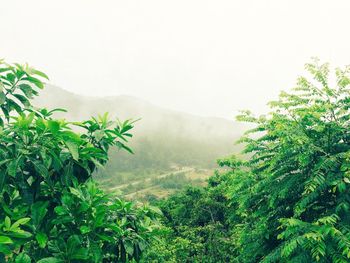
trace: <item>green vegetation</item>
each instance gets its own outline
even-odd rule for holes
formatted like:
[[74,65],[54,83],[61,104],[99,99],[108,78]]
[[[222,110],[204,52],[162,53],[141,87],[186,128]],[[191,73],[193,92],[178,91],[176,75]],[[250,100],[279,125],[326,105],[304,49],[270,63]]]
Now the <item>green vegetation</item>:
[[[0,246],[1,260],[11,262],[245,262],[337,262],[350,262],[350,111],[350,67],[335,70],[334,77],[330,72],[328,64],[321,64],[316,60],[305,66],[312,78],[300,77],[293,93],[281,93],[279,100],[270,103],[272,110],[269,115],[256,117],[247,111],[238,116],[238,120],[255,124],[254,128],[246,132],[239,142],[244,145],[244,159],[232,156],[218,160],[219,169],[209,178],[206,186],[187,186],[185,190],[180,190],[195,179],[178,172],[148,177],[146,171],[141,179],[125,183],[130,185],[123,189],[109,188],[116,193],[124,190],[126,195],[145,188],[171,189],[177,192],[164,200],[150,193],[144,197],[155,206],[137,205],[103,193],[91,178],[96,169],[106,164],[110,146],[131,151],[126,144],[133,126],[132,122],[110,122],[106,115],[86,121],[75,123],[52,119],[52,111],[31,108],[29,100],[43,85],[39,78],[47,78],[44,74],[26,66],[1,64],[0,71],[1,88],[0,92],[1,122],[0,153],[0,188],[2,192],[0,211]],[[108,185],[110,178],[102,178],[102,182]],[[73,132],[78,127],[81,133]]]
[[[2,60],[0,66],[0,106],[2,114],[0,118],[0,189],[1,193],[0,204],[0,262],[36,262],[45,263],[62,262],[125,262],[131,260],[139,261],[142,253],[150,240],[154,238],[159,230],[158,223],[159,210],[153,207],[142,206],[138,207],[131,203],[104,194],[91,179],[92,173],[107,162],[109,148],[112,146],[131,151],[125,144],[131,135],[129,131],[133,128],[132,121],[114,122],[109,120],[106,115],[83,122],[75,123],[52,119],[52,113],[63,109],[49,110],[32,108],[30,101],[44,85],[40,79],[47,78],[45,74],[27,66],[5,64]],[[79,128],[81,133],[73,132]]]
[[[219,147],[223,144],[227,147],[228,143],[219,143],[220,146],[214,146],[208,143],[204,144],[188,138],[186,140],[178,138],[166,141],[160,138],[164,132],[160,131],[156,138],[151,141],[146,139],[139,141],[132,148],[135,154],[131,155],[126,152],[121,152],[113,151],[110,157],[111,161],[107,164],[105,168],[100,170],[94,177],[105,190],[109,192],[118,187],[125,184],[130,184],[121,194],[129,194],[141,190],[145,190],[151,186],[163,184],[156,179],[164,174],[177,173],[186,168],[208,170],[212,174],[216,166],[215,162],[211,161],[222,153],[226,153],[224,147]],[[178,183],[184,186],[191,182],[190,176],[178,177]],[[207,178],[206,174],[200,172],[196,174],[203,174],[201,179],[204,180]],[[155,179],[151,182],[144,182],[150,178]],[[234,141],[232,138],[231,145],[234,146]],[[214,153],[209,150],[215,148]],[[152,141],[158,139],[158,142]],[[169,187],[169,190],[175,188]],[[141,184],[135,185],[136,182]],[[140,123],[135,123],[136,126]],[[155,190],[154,194],[157,194]]]
[[350,220],[349,215],[350,203],[350,180],[349,176],[350,158],[349,114],[350,102],[350,67],[335,70],[335,83],[329,83],[329,65],[315,63],[307,64],[306,68],[313,78],[313,82],[304,77],[298,79],[297,86],[292,94],[283,92],[278,101],[270,103],[273,110],[268,116],[255,117],[249,112],[243,112],[239,120],[255,123],[256,128],[248,131],[240,141],[246,144],[244,152],[251,157],[246,162],[233,157],[220,160],[218,164],[228,167],[227,171],[218,173],[209,180],[209,185],[205,188],[190,188],[185,191],[159,203],[164,215],[164,223],[169,229],[168,235],[161,241],[155,243],[147,253],[147,262],[153,260],[157,262],[350,262]]
[[212,172],[209,170],[200,170],[188,168],[175,172],[167,173],[156,176],[154,175],[147,178],[142,178],[141,180],[131,181],[128,183],[120,184],[114,187],[110,187],[110,180],[100,182],[102,186],[106,189],[106,191],[112,194],[117,195],[129,200],[135,200],[139,201],[146,202],[150,200],[158,200],[164,198],[185,188],[190,185],[201,186],[206,184],[205,180],[206,180]]

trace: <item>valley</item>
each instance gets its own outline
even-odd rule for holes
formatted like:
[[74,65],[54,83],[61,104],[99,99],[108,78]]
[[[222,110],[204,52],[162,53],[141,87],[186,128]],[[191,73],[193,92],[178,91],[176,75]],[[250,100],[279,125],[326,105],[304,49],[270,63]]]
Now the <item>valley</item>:
[[79,121],[108,112],[111,118],[138,120],[132,130],[133,137],[129,141],[128,146],[132,149],[133,154],[124,151],[120,151],[116,148],[111,149],[109,160],[106,166],[95,173],[95,177],[101,187],[109,193],[128,199],[137,199],[143,201],[148,201],[163,198],[189,185],[202,186],[206,184],[206,180],[217,168],[216,159],[234,153],[238,153],[243,147],[235,145],[235,141],[242,135],[247,126],[237,122],[215,117],[204,117],[162,108],[137,98],[129,96],[103,97],[90,97],[77,95],[55,86],[48,85],[34,101],[34,105],[40,107],[67,109],[67,113],[59,112],[54,116],[72,121]]

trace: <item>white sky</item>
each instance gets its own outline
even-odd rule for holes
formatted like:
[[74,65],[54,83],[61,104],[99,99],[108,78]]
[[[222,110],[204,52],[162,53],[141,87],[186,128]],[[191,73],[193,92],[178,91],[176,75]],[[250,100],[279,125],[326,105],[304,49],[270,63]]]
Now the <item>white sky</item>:
[[27,62],[50,75],[51,83],[76,93],[95,96],[104,96],[126,94],[136,96],[165,107],[198,114],[232,118],[239,109],[250,109],[256,112],[265,112],[267,102],[276,97],[280,90],[292,88],[297,76],[303,73],[303,65],[314,55],[337,66],[350,63],[350,0],[276,0],[272,1],[256,0],[103,0],[62,0],[56,1],[40,0],[0,0],[0,56],[11,62]]

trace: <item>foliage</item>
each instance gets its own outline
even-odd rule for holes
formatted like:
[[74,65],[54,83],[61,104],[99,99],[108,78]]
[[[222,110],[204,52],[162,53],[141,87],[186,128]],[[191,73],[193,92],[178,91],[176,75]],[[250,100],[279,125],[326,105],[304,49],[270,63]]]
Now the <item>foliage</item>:
[[[204,189],[190,189],[167,200],[161,206],[165,216],[165,222],[173,231],[170,240],[184,245],[187,249],[186,262],[350,262],[350,219],[349,215],[350,203],[350,163],[350,137],[349,133],[350,115],[350,67],[335,70],[335,75],[330,76],[329,64],[320,64],[316,58],[312,63],[306,64],[306,68],[312,79],[300,77],[292,93],[282,92],[278,101],[271,102],[272,112],[265,116],[255,117],[248,111],[242,113],[237,119],[255,124],[255,128],[247,132],[240,141],[244,145],[248,160],[243,162],[235,157],[221,159],[218,165],[226,167],[225,171],[218,173],[209,180],[209,186]],[[211,240],[203,239],[197,229],[213,226],[213,223],[220,223],[224,228],[215,234],[215,248],[221,253],[217,254],[201,247],[210,246]],[[183,261],[176,253],[179,249],[173,248],[174,242],[164,248],[171,250],[176,261]],[[226,246],[224,240],[229,240],[230,246]],[[221,255],[231,255],[224,259]],[[159,257],[158,262],[165,261]],[[336,80],[332,84],[329,80]]]
[[135,260],[139,261],[142,252],[158,230],[157,217],[160,211],[151,207],[135,207],[133,203],[121,201],[104,194],[91,180],[92,173],[107,162],[109,148],[114,146],[132,152],[126,145],[127,138],[132,136],[129,132],[133,127],[133,122],[109,121],[107,114],[87,121],[76,123],[53,119],[53,113],[62,109],[49,110],[31,108],[30,100],[45,86],[41,79],[48,78],[45,74],[26,65],[10,65],[0,61],[0,106],[2,113],[0,120],[1,131],[0,140],[0,254],[1,260],[12,262],[103,262]]
[[[312,64],[306,64],[306,68],[315,81],[311,81],[304,77],[300,77],[293,94],[283,92],[278,101],[269,103],[274,110],[269,116],[257,118],[246,112],[239,119],[256,123],[257,127],[248,133],[241,141],[247,143],[245,152],[252,154],[248,166],[254,174],[254,182],[240,205],[240,211],[248,215],[241,235],[242,253],[242,261],[282,262],[346,262],[350,261],[349,204],[349,182],[348,176],[349,148],[349,124],[350,80],[349,76],[350,68],[335,70],[335,84],[329,84],[329,64],[320,64],[316,58]],[[248,137],[251,132],[262,134],[256,138]]]
[[[247,132],[240,141],[245,147],[246,161],[233,156],[217,161],[221,168],[209,179],[207,187],[189,187],[165,200],[155,201],[162,211],[152,206],[138,206],[104,194],[91,179],[91,174],[108,161],[108,149],[114,146],[131,151],[125,144],[131,135],[132,122],[110,122],[106,115],[80,123],[72,123],[52,118],[53,111],[32,109],[28,100],[44,85],[39,79],[47,75],[26,66],[1,64],[0,71],[1,89],[0,93],[1,121],[0,152],[0,251],[3,261],[20,262],[125,262],[129,260],[151,262],[350,262],[350,136],[349,132],[350,118],[350,67],[335,70],[335,76],[330,76],[329,64],[320,64],[317,59],[305,67],[314,80],[303,77],[299,78],[293,93],[282,92],[278,101],[271,102],[272,112],[265,116],[256,117],[247,111],[238,116],[239,120],[254,123],[255,128]],[[164,231],[160,232],[158,216],[163,213]],[[164,234],[161,239],[154,238],[160,234]],[[334,79],[335,83],[331,84],[329,79]],[[78,127],[82,133],[75,132]]]
[[184,191],[174,195],[167,199],[157,203],[164,215],[164,223],[168,228],[168,234],[161,240],[153,243],[151,248],[146,253],[145,262],[230,262],[235,256],[235,249],[232,245],[231,231],[229,227],[229,216],[227,208],[229,204],[227,199],[223,194],[226,187],[226,180],[222,180],[221,176],[218,174],[210,178],[208,187],[204,188],[194,187],[189,187]]

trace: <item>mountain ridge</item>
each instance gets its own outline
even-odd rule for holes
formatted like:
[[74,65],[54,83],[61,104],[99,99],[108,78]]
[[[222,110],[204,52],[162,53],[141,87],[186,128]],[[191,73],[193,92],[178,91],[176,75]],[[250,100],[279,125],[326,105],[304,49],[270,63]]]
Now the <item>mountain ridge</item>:
[[132,155],[124,152],[112,151],[110,160],[104,172],[108,176],[118,178],[119,173],[138,174],[143,174],[147,171],[160,171],[164,172],[175,166],[182,167],[212,168],[216,166],[216,159],[239,151],[241,148],[233,143],[243,134],[247,127],[243,124],[217,117],[205,117],[163,108],[133,96],[124,95],[109,97],[94,97],[79,95],[54,86],[48,85],[34,101],[33,105],[38,107],[67,109],[67,113],[58,112],[54,117],[75,121],[82,121],[109,111],[110,118],[127,119],[142,119],[135,123],[129,145],[136,154]]

